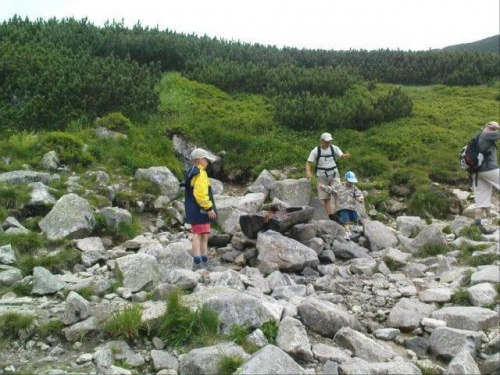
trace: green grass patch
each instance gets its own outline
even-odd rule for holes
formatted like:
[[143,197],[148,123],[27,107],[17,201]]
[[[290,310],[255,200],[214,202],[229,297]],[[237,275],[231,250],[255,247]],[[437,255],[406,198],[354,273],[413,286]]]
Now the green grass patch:
[[263,324],[261,328],[262,331],[269,342],[269,343],[274,345],[278,330],[279,326],[277,322],[275,321],[271,321]]
[[112,316],[108,318],[104,324],[104,332],[113,338],[121,338],[127,340],[131,340],[139,338],[141,334],[146,328],[141,321],[142,315],[142,307],[138,304],[134,304],[126,307],[122,310],[115,312]]
[[116,236],[119,241],[125,241],[134,238],[140,234],[142,230],[142,227],[138,215],[132,215],[132,222],[128,223],[124,222],[120,223],[116,231]]
[[423,246],[422,247],[418,253],[419,257],[423,258],[428,257],[435,256],[449,252],[449,247],[444,245],[431,243],[428,243]]
[[34,254],[40,249],[44,247],[47,243],[44,239],[43,235],[36,233],[31,232],[27,234],[12,234],[0,233],[0,246],[3,246],[9,244],[20,254]]
[[451,227],[452,226],[449,225],[445,226],[442,230],[443,233],[446,234],[451,234]]
[[389,269],[390,270],[394,272],[395,271],[399,268],[400,265],[392,258],[387,256],[384,256],[382,260],[384,260],[383,261]]
[[170,293],[167,299],[167,310],[165,314],[162,318],[159,326],[156,331],[156,335],[163,339],[166,344],[178,348],[186,345],[205,346],[205,344],[213,342],[219,339],[219,320],[217,314],[213,311],[203,306],[198,308],[195,313],[181,303],[181,291],[175,291]]
[[466,259],[466,263],[470,266],[475,267],[485,265],[491,265],[495,263],[495,261],[499,260],[499,258],[497,254],[491,253],[489,254],[484,254],[473,256],[471,256]]
[[463,236],[475,241],[477,241],[481,240],[482,234],[482,233],[478,226],[474,225],[473,226],[463,227],[459,232],[459,236]]
[[14,185],[0,184],[0,205],[7,209],[18,209],[22,208],[25,204],[29,202],[31,198],[30,195],[31,189],[26,185]]
[[256,352],[259,348],[259,346],[248,342],[247,338],[250,333],[248,329],[242,326],[234,323],[231,327],[230,332],[228,336],[228,339],[234,342],[239,345],[248,353],[252,353]]
[[455,305],[462,306],[470,306],[469,298],[468,297],[468,293],[466,289],[458,289],[452,296],[452,301]]
[[465,273],[462,281],[461,284],[463,287],[467,287],[471,285],[471,277],[474,272],[471,270],[467,270]]
[[45,338],[52,335],[60,335],[62,334],[62,330],[65,326],[64,322],[59,319],[54,319],[52,320],[51,320],[46,323],[40,325],[36,328],[36,332],[41,338]]
[[18,267],[25,276],[30,275],[34,267],[44,267],[53,273],[57,273],[64,270],[72,269],[75,265],[81,261],[81,256],[80,252],[70,247],[65,247],[62,249],[55,253],[46,255],[39,256],[28,254],[18,257]]
[[231,356],[224,355],[219,358],[218,365],[218,374],[223,375],[232,375],[244,362],[244,361],[243,357],[237,355]]
[[10,339],[15,340],[20,337],[20,331],[28,329],[33,324],[34,320],[33,316],[12,312],[0,315],[0,332],[2,337],[6,339]]
[[432,186],[430,187],[424,186],[416,189],[408,203],[408,210],[409,214],[425,217],[429,215],[436,218],[445,218],[450,213],[450,209],[452,205],[452,202],[450,198],[442,189]]

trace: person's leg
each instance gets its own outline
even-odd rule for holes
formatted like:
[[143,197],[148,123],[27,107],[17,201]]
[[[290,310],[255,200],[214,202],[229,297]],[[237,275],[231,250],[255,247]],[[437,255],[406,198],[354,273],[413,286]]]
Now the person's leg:
[[475,200],[474,224],[478,226],[482,232],[486,234],[492,232],[484,227],[482,223],[483,214],[490,206],[493,186],[497,186],[499,182],[491,183],[490,179],[483,178],[488,172],[478,174],[477,179],[477,185],[476,182],[476,176],[473,176],[473,185]]
[[208,238],[209,240],[210,233],[203,233],[201,236],[200,244],[200,248],[201,260],[204,262],[208,261]]
[[200,252],[201,254],[201,246],[202,234],[193,233],[192,242],[192,253],[195,264],[199,264],[201,261]]
[[324,199],[323,202],[324,202],[327,213],[330,219],[333,220],[333,210],[331,202],[331,198],[327,199]]

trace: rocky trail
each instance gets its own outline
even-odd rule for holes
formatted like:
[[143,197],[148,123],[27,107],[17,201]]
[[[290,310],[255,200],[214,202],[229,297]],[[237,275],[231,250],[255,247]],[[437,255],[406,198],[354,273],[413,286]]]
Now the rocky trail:
[[[57,164],[44,166],[45,171],[22,170],[0,174],[0,183],[12,186],[30,186],[31,201],[0,224],[1,237],[40,232],[48,242],[31,252],[39,258],[51,255],[62,259],[65,248],[77,251],[79,258],[68,267],[51,268],[36,262],[29,275],[23,270],[22,255],[14,242],[0,246],[0,328],[1,335],[0,374],[221,374],[221,358],[239,358],[236,374],[500,374],[499,286],[499,228],[491,235],[471,235],[471,197],[463,191],[461,197],[462,212],[446,221],[427,220],[402,214],[382,224],[359,207],[363,216],[361,236],[355,241],[345,241],[343,228],[328,218],[319,200],[310,198],[311,184],[307,179],[287,179],[283,174],[265,171],[245,190],[212,179],[219,218],[210,240],[210,267],[196,270],[192,261],[189,231],[184,224],[183,202],[178,180],[165,166],[138,170],[133,180],[114,179],[101,170],[80,175],[57,171]],[[132,306],[140,306],[140,323],[157,328],[167,314],[166,298],[179,288],[185,291],[180,301],[194,311],[202,306],[214,310],[220,321],[220,340],[206,346],[187,345],[174,348],[156,330],[131,338],[113,337],[105,327],[114,314]],[[289,229],[259,231],[255,239],[244,236],[240,223],[241,216],[258,214],[268,202],[285,207],[314,207],[314,217],[300,220]],[[128,200],[119,194],[136,181],[148,181],[158,187],[160,194],[128,194]],[[251,343],[253,350],[230,339],[234,325],[247,329],[246,343]],[[115,234],[131,225],[136,216],[143,230],[127,240]],[[20,222],[31,215],[39,217],[38,228],[28,229]],[[497,202],[488,219],[490,225],[498,225],[499,209]],[[20,316],[32,318],[21,328],[11,323]],[[108,204],[95,207],[95,195]],[[270,335],[268,327],[276,327]]]

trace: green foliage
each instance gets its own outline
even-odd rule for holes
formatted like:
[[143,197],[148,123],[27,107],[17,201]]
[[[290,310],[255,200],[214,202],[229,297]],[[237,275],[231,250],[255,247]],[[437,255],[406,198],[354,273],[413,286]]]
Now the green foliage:
[[451,228],[451,226],[450,225],[446,225],[442,230],[443,233],[446,234],[450,234],[452,233]]
[[387,256],[384,256],[383,259],[384,262],[389,269],[390,270],[394,272],[395,271],[399,268],[399,264],[392,258]]
[[420,250],[418,254],[421,258],[429,257],[447,253],[449,250],[448,246],[431,243],[426,243]]
[[169,294],[167,301],[167,310],[165,314],[161,319],[161,323],[157,329],[156,335],[162,338],[166,344],[177,348],[189,344],[202,345],[217,338],[219,333],[219,320],[217,314],[211,310],[203,306],[195,312],[193,312],[181,303],[181,291],[175,291]]
[[54,273],[60,272],[64,270],[71,269],[78,263],[81,261],[81,256],[80,252],[70,247],[66,247],[56,252],[46,255],[39,255],[39,256],[28,254],[18,257],[18,268],[22,271],[23,275],[28,275],[32,273],[33,268],[38,267],[43,267]]
[[121,338],[127,340],[131,340],[139,338],[141,331],[145,329],[145,328],[141,320],[142,316],[142,307],[138,304],[134,304],[126,307],[122,310],[115,312],[112,316],[108,318],[104,324],[104,330],[111,338]]
[[88,299],[92,296],[96,295],[96,291],[95,286],[96,285],[92,284],[88,286],[79,290],[78,289],[78,294],[82,297],[86,299]]
[[33,316],[12,312],[0,315],[0,332],[2,337],[8,339],[14,340],[18,339],[21,330],[26,330],[33,324],[34,320]]
[[42,149],[46,152],[53,150],[57,153],[59,159],[62,164],[73,165],[85,167],[91,164],[93,160],[93,158],[88,151],[85,151],[83,142],[75,135],[62,132],[49,132],[43,138],[41,144]]
[[140,234],[142,229],[138,215],[132,215],[132,223],[125,222],[121,222],[118,227],[116,231],[116,237],[123,241],[125,241],[133,238]]
[[100,127],[104,127],[116,132],[128,134],[130,133],[133,127],[132,122],[125,116],[119,112],[115,112],[107,115],[102,118],[98,118],[96,121],[96,126]]
[[45,323],[40,325],[36,328],[36,332],[40,335],[41,338],[45,338],[51,335],[60,335],[62,334],[62,330],[65,326],[64,322],[59,319],[53,319]]
[[467,287],[471,285],[471,277],[474,272],[471,270],[467,270],[464,275],[463,279],[461,283],[462,286]]
[[240,356],[236,355],[230,356],[224,355],[219,358],[218,365],[218,374],[223,375],[232,375],[244,362],[244,358]]
[[267,339],[268,339],[269,343],[274,344],[277,334],[279,326],[277,322],[275,321],[269,321],[271,322],[267,322],[262,325],[261,329]]
[[30,201],[30,194],[31,190],[28,186],[24,185],[12,185],[0,184],[0,206],[4,206],[4,208],[11,209],[17,209],[21,208]]
[[443,190],[433,186],[431,187],[425,187],[419,188],[414,192],[409,201],[408,204],[409,213],[421,216],[426,216],[430,215],[437,218],[444,218],[449,214],[451,205],[450,199]]
[[461,228],[460,232],[459,233],[460,236],[464,236],[475,241],[479,241],[482,237],[482,233],[478,226],[472,225],[474,226],[465,227]]
[[484,254],[469,256],[471,257],[466,258],[466,263],[470,266],[475,267],[485,265],[491,265],[496,263],[494,262],[499,260],[499,256],[497,254],[493,253],[487,253],[489,254]]
[[441,373],[441,372],[438,368],[434,367],[430,367],[424,366],[419,363],[416,364],[416,365],[419,369],[421,373],[421,375],[440,375]]
[[250,333],[248,329],[242,326],[234,323],[231,327],[230,332],[228,336],[228,339],[234,342],[242,347],[246,352],[251,353],[256,352],[259,348],[259,346],[248,342],[247,337]]
[[455,305],[462,306],[470,306],[469,298],[468,297],[468,293],[466,289],[458,289],[452,296],[452,301]]
[[26,234],[12,234],[0,233],[0,246],[11,244],[13,248],[19,252],[19,254],[32,254],[36,253],[39,249],[46,245],[46,242],[41,234],[31,232]]

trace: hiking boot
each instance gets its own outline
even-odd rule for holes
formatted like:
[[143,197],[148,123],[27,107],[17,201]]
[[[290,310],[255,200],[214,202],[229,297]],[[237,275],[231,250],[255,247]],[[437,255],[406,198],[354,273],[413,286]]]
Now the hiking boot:
[[478,223],[480,224],[475,224],[480,230],[483,234],[488,235],[492,234],[496,232],[496,229],[490,228],[485,227],[482,223]]

